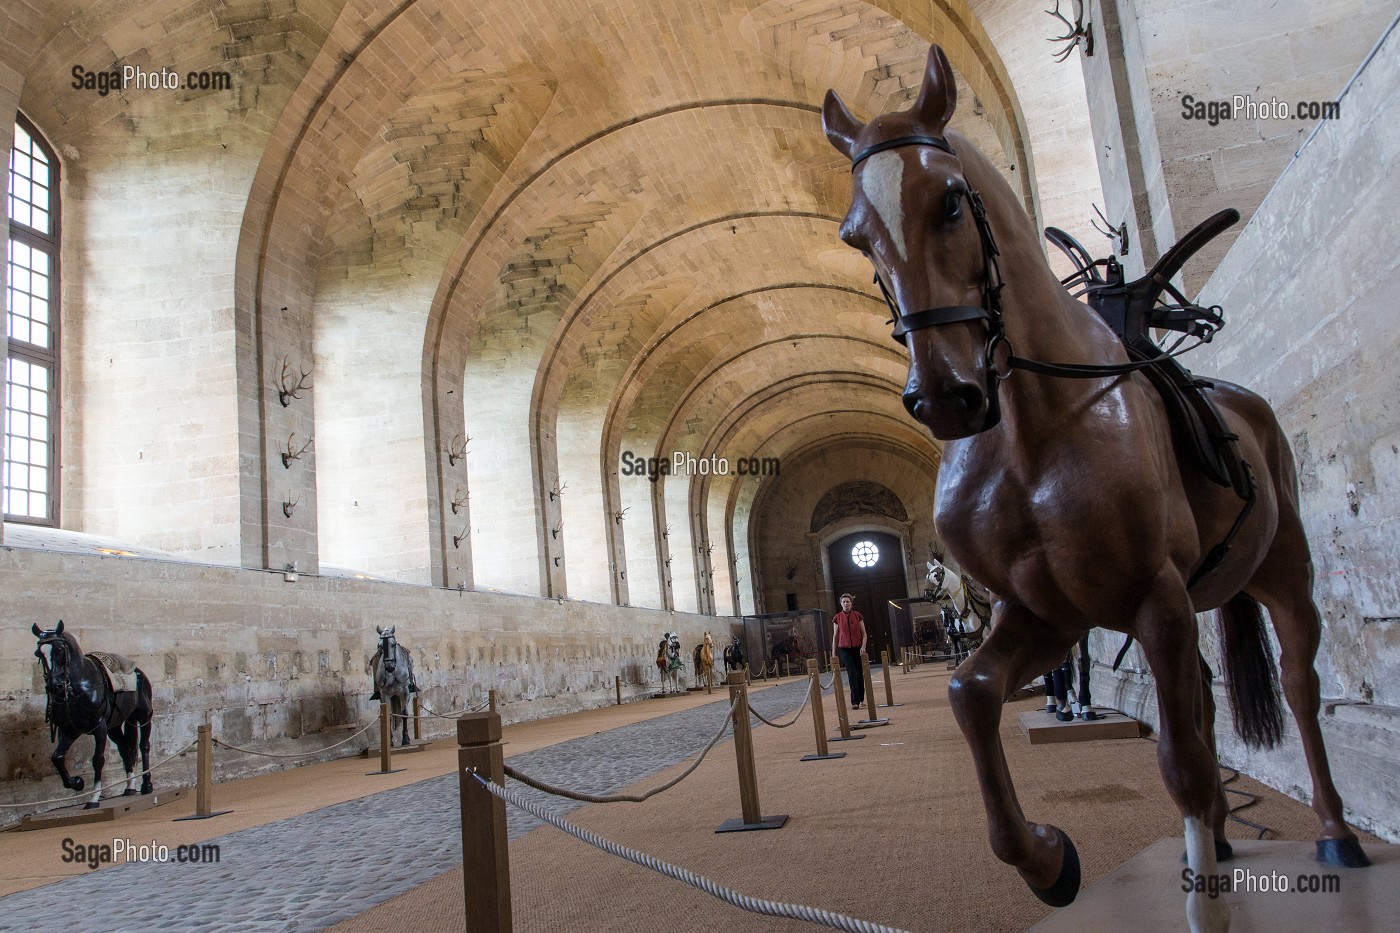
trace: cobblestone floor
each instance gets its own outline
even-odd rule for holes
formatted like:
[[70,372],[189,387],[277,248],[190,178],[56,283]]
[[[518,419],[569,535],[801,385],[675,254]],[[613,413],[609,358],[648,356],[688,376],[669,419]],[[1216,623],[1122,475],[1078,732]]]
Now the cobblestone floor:
[[[31,933],[105,929],[117,933],[153,933],[157,931],[220,931],[226,933],[321,930],[461,864],[457,775],[449,774],[209,840],[221,846],[218,865],[124,864],[0,898],[0,931]],[[693,756],[713,737],[728,707],[727,700],[565,742],[511,758],[511,765],[524,773],[570,789],[603,794],[626,786]],[[796,708],[803,699],[807,681],[799,679],[752,695],[752,706],[771,719]],[[582,806],[511,782],[512,788],[562,814]],[[543,824],[512,809],[507,816],[512,840]]]

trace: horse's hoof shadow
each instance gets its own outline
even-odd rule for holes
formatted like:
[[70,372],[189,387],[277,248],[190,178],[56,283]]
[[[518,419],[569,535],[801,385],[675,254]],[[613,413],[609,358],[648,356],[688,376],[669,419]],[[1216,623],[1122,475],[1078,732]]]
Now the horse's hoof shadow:
[[1075,847],[1068,835],[1056,826],[1056,831],[1061,842],[1063,853],[1062,865],[1058,879],[1049,888],[1038,888],[1032,885],[1027,885],[1035,896],[1047,905],[1058,908],[1069,905],[1076,899],[1081,883],[1081,872],[1080,861]]
[[1353,868],[1370,866],[1371,862],[1362,849],[1358,840],[1354,838],[1346,839],[1325,839],[1316,841],[1316,860],[1332,866]]

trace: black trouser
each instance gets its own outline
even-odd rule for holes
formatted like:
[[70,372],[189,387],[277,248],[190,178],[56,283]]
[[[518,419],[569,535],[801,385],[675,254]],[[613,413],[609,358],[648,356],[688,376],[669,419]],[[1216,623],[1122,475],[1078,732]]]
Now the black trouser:
[[859,648],[841,647],[837,649],[842,666],[846,669],[853,707],[864,705],[864,679],[861,661],[861,653]]

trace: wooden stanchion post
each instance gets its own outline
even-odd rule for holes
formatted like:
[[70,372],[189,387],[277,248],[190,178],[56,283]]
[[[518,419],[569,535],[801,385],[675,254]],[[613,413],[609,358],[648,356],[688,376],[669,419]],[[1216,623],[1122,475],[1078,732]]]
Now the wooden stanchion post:
[[458,720],[460,815],[461,819],[466,933],[510,933],[513,929],[505,803],[478,784],[475,774],[504,787],[503,751],[500,716],[495,712],[463,714]]
[[734,734],[734,745],[738,771],[742,817],[725,821],[716,829],[716,833],[781,828],[788,819],[787,815],[762,817],[753,754],[753,747],[748,700],[748,679],[739,673],[730,677],[730,697],[733,704],[732,722]]
[[833,675],[833,682],[834,698],[837,711],[840,733],[839,737],[833,737],[828,741],[846,741],[864,739],[865,735],[852,735],[846,703],[845,689],[842,680],[843,672],[838,655],[833,654],[831,668]]
[[231,810],[212,811],[212,771],[213,767],[212,754],[212,726],[206,723],[199,726],[197,730],[196,787],[196,809],[192,816],[177,818],[172,821],[183,821],[208,818],[232,812]]
[[873,679],[868,656],[862,654],[861,661],[866,696],[867,712],[867,718],[861,720],[854,724],[853,728],[870,728],[887,725],[890,721],[885,718],[880,718],[877,714],[877,705],[873,689]]
[[903,705],[894,703],[892,688],[892,683],[890,663],[890,655],[888,650],[882,650],[881,657],[885,691],[886,695],[886,706],[887,708]]
[[622,705],[621,684],[621,680],[620,675],[615,675],[616,705]]
[[421,740],[422,736],[421,725],[421,699],[419,694],[415,693],[413,696],[413,736],[415,741]]
[[822,693],[817,659],[807,660],[810,696],[816,742],[816,754],[804,756],[800,761],[825,760],[845,757],[845,752],[833,753],[828,752],[822,700]]
[[391,744],[393,729],[390,705],[385,698],[381,698],[380,709],[379,737],[380,745],[379,752],[380,770],[368,774],[385,774],[401,772],[405,769],[396,769],[392,768],[391,749]]

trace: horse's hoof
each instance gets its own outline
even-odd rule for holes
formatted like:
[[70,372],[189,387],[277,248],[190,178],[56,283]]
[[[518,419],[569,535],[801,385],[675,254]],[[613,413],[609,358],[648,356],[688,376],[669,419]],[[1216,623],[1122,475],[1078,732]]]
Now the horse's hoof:
[[1332,866],[1353,868],[1370,866],[1371,862],[1362,849],[1357,838],[1318,840],[1316,844],[1316,860]]
[[1081,884],[1081,874],[1080,861],[1076,849],[1071,840],[1064,831],[1056,828],[1062,847],[1063,854],[1062,865],[1059,876],[1052,886],[1045,888],[1028,885],[1035,896],[1047,905],[1058,908],[1066,906],[1075,900]]
[[1061,722],[1072,722],[1075,718],[1073,713],[1066,711],[1057,711],[1055,715],[1057,720]]
[[82,791],[86,781],[80,776],[74,776],[66,786],[67,788],[76,791]]
[[1092,710],[1087,710],[1081,713],[1081,719],[1084,721],[1096,721],[1103,717]]
[[149,781],[145,781],[142,785],[140,793],[143,795],[149,795],[153,793],[153,784]]
[[84,805],[83,809],[88,810],[96,809],[99,807],[99,803],[95,802],[89,802]]
[[138,791],[129,787],[124,790],[122,796],[134,796],[138,795]]
[[[1219,863],[1232,860],[1234,858],[1232,845],[1226,840],[1222,840],[1214,839],[1216,860]],[[1181,859],[1181,864],[1188,864],[1188,854],[1184,850]]]

